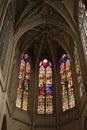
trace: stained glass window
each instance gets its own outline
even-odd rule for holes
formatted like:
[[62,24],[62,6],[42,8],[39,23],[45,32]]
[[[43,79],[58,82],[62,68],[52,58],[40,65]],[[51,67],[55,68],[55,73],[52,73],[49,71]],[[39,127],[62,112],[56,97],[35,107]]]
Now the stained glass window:
[[27,111],[28,107],[29,92],[30,82],[30,60],[28,54],[24,54],[21,59],[20,65],[19,78],[19,82],[17,92],[16,107],[22,109],[20,110],[24,110]]
[[52,66],[51,62],[50,62],[46,59],[44,59],[44,60],[40,62],[39,67],[39,78],[38,93],[38,114],[52,114],[53,112],[53,100],[52,102],[53,98],[53,93],[52,89],[53,85],[52,80]]
[[79,29],[81,37],[83,47],[86,60],[87,62],[87,11],[85,7],[85,4],[81,1],[83,0],[80,0],[79,3],[79,10],[78,15],[79,16],[78,19],[79,24],[78,22],[79,26]]
[[74,56],[76,69],[77,79],[77,80],[78,83],[80,96],[81,98],[84,92],[84,87],[82,79],[82,76],[80,68],[80,63],[78,54],[77,47],[74,47]]
[[74,107],[75,107],[75,98],[74,93],[73,82],[72,78],[71,65],[70,60],[66,54],[63,54],[63,55],[60,62],[60,76],[61,80],[62,94],[62,108],[63,112]]

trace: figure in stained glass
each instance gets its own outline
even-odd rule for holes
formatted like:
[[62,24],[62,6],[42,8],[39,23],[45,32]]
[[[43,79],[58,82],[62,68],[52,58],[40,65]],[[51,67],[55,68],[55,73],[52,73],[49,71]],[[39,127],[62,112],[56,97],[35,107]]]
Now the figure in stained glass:
[[75,101],[74,92],[73,83],[72,76],[71,67],[70,60],[66,54],[63,54],[63,55],[60,62],[60,74],[61,80],[62,94],[62,107],[63,111],[65,111],[71,108],[75,107]]
[[26,110],[28,110],[28,106],[29,94],[30,80],[30,60],[28,54],[24,54],[21,59],[20,65],[19,78],[19,83],[17,91],[17,92],[16,107],[21,109],[22,110],[28,111]]
[[52,64],[46,59],[44,59],[44,60],[40,62],[39,67],[39,84],[38,88],[39,92],[38,99],[38,114],[52,114],[53,112],[53,100],[52,102],[53,98],[52,87],[53,87],[52,80]]

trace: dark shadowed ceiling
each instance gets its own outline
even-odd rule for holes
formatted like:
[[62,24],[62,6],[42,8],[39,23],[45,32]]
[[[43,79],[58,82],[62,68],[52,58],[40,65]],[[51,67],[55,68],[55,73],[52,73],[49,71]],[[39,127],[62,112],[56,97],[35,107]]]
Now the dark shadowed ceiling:
[[[52,41],[55,45],[56,46],[61,49],[61,47],[68,48],[70,47],[70,42],[72,38],[70,37],[72,36],[74,32],[71,31],[76,31],[76,25],[75,16],[74,11],[75,13],[75,7],[77,4],[75,6],[75,1],[73,0],[35,0],[16,0],[16,6],[15,23],[15,35],[17,35],[21,38],[20,39],[22,46],[22,50],[25,50],[31,46],[33,46],[36,44],[38,44],[45,41],[47,41],[43,39],[47,39],[51,42]],[[38,22],[41,18],[42,23],[41,24],[39,23],[38,25]],[[55,25],[59,23],[61,25],[57,26]],[[31,29],[28,29],[28,27],[30,28],[31,26]],[[61,44],[61,46],[60,45],[58,44]],[[71,36],[70,35],[71,32]]]

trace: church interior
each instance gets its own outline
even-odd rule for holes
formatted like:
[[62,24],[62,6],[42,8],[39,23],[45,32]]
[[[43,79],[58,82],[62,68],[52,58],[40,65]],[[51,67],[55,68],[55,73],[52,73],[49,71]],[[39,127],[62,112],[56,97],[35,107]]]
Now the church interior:
[[87,1],[85,0],[0,0],[0,130],[74,130],[87,130]]

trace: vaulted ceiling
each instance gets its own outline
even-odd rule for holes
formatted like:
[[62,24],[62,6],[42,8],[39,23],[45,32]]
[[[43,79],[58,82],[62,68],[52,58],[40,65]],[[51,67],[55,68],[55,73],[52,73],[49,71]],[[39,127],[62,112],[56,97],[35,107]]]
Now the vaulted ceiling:
[[[22,50],[23,48],[25,50],[31,46],[35,45],[36,43],[40,43],[43,39],[47,39],[47,37],[50,41],[52,39],[58,43],[61,44],[62,47],[66,49],[68,47],[69,49],[70,45],[70,39],[72,39],[76,38],[77,24],[78,4],[77,0],[37,0],[39,1],[33,0],[16,0],[15,6],[16,4],[15,17],[15,24],[14,39],[16,44],[20,39],[22,46]],[[76,11],[77,13],[74,12]]]

